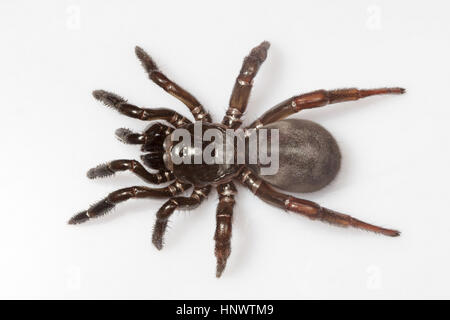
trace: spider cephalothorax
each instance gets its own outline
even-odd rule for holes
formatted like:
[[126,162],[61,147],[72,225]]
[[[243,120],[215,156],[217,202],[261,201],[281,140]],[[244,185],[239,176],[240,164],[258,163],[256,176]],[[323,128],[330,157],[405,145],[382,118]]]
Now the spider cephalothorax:
[[[399,231],[379,227],[323,207],[313,202],[288,195],[275,190],[272,186],[291,192],[311,192],[322,188],[334,178],[340,168],[340,152],[336,142],[329,132],[319,125],[310,121],[295,119],[283,119],[302,110],[382,94],[403,94],[404,88],[386,88],[362,90],[352,88],[327,91],[321,90],[292,97],[273,107],[247,127],[257,132],[263,129],[276,129],[279,133],[278,147],[279,171],[272,175],[262,175],[260,163],[185,163],[174,163],[171,155],[190,155],[205,149],[205,145],[178,148],[171,139],[175,129],[183,129],[193,134],[195,124],[171,109],[153,109],[141,108],[131,104],[119,96],[102,90],[93,91],[94,97],[127,116],[145,121],[162,120],[166,123],[156,122],[142,133],[135,133],[127,129],[117,129],[116,136],[125,143],[141,145],[143,164],[157,171],[149,172],[137,160],[115,160],[89,170],[87,176],[91,178],[110,176],[119,171],[130,171],[150,184],[172,183],[162,188],[151,188],[144,186],[135,186],[114,191],[85,211],[79,213],[69,220],[69,224],[77,224],[105,214],[119,203],[132,198],[169,198],[158,211],[152,239],[153,243],[158,249],[162,249],[164,235],[169,218],[176,209],[193,209],[207,197],[213,186],[217,189],[219,200],[216,214],[217,222],[215,234],[215,254],[217,258],[217,278],[222,274],[231,251],[231,237],[234,197],[237,191],[233,181],[237,181],[249,189],[262,200],[277,207],[303,215],[314,220],[319,220],[343,227],[351,226],[390,236],[399,236]],[[253,49],[245,59],[235,83],[226,114],[221,123],[212,123],[211,118],[196,98],[166,77],[157,67],[149,55],[136,46],[136,54],[152,81],[183,102],[190,110],[196,122],[202,124],[202,130],[217,129],[220,135],[227,136],[227,129],[240,129],[242,116],[246,109],[254,77],[266,58],[269,43],[265,41]],[[177,196],[192,187],[190,196]]]

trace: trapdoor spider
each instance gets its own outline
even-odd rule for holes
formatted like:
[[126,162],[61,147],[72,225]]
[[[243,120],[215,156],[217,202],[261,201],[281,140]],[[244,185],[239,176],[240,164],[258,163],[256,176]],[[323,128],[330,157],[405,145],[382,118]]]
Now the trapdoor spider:
[[[70,219],[69,224],[78,224],[107,213],[119,203],[134,198],[169,198],[157,212],[152,241],[157,249],[162,249],[164,236],[169,218],[176,209],[194,209],[208,196],[214,186],[218,191],[219,201],[216,213],[215,254],[217,261],[216,277],[221,276],[231,251],[232,218],[236,192],[235,180],[249,189],[263,201],[285,210],[343,227],[354,227],[394,237],[400,235],[398,231],[379,227],[323,207],[315,203],[276,191],[272,186],[291,192],[311,192],[322,188],[334,178],[340,167],[340,152],[336,142],[330,133],[314,122],[296,119],[282,120],[302,110],[383,94],[401,94],[406,91],[402,88],[361,89],[351,88],[327,91],[321,90],[295,96],[284,101],[267,111],[247,128],[275,128],[279,130],[279,173],[269,176],[260,174],[260,166],[243,164],[174,164],[169,157],[172,146],[167,140],[177,127],[193,131],[194,123],[171,109],[153,109],[141,108],[131,104],[116,94],[101,90],[94,91],[93,96],[108,106],[127,116],[145,121],[160,120],[166,121],[154,123],[142,133],[135,133],[127,129],[117,129],[116,136],[125,143],[140,145],[145,154],[141,157],[145,165],[157,171],[152,173],[136,160],[115,160],[89,170],[87,175],[90,179],[109,176],[119,171],[130,171],[148,183],[157,184],[173,181],[168,186],[161,188],[151,188],[144,186],[135,186],[114,191],[105,198]],[[135,47],[135,53],[152,81],[185,104],[189,109],[196,121],[202,122],[204,128],[214,128],[226,134],[226,129],[238,129],[242,122],[241,118],[246,110],[254,78],[267,55],[269,43],[265,41],[253,49],[244,60],[232,92],[228,109],[221,123],[213,123],[210,116],[196,98],[164,75],[145,51],[139,47]],[[188,197],[177,196],[193,186],[192,193]]]

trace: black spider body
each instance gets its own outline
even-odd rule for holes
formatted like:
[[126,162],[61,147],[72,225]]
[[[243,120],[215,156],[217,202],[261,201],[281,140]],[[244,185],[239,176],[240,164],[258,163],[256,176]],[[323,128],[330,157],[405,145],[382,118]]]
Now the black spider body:
[[[173,140],[172,136],[168,136],[164,144],[165,155],[163,156],[166,168],[172,171],[177,179],[183,182],[198,186],[212,185],[216,186],[230,181],[238,175],[243,166],[237,163],[233,160],[228,163],[226,161],[208,163],[202,159],[201,163],[195,163],[194,155],[202,155],[209,150],[213,154],[215,150],[229,148],[236,152],[238,140],[228,134],[224,125],[215,123],[202,123],[201,129],[199,135],[195,134],[195,124],[188,124],[180,128],[187,130],[192,138],[192,143],[183,147],[172,142]],[[174,164],[170,155],[171,153],[182,154],[182,158],[190,158],[190,164],[180,163],[182,164]],[[212,138],[205,141],[203,138],[205,133],[211,129],[215,129],[215,132],[220,133],[221,138],[218,142]]]

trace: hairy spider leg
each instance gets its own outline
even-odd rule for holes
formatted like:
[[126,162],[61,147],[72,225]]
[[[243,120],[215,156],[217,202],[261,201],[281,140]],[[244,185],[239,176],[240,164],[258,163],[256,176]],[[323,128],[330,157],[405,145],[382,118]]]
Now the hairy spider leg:
[[191,186],[177,181],[164,188],[150,188],[142,186],[137,186],[120,189],[111,193],[105,198],[93,205],[87,210],[79,213],[72,217],[68,222],[70,224],[77,224],[85,222],[92,218],[98,217],[107,213],[114,208],[117,204],[131,199],[154,198],[165,198],[173,196],[182,192]]
[[163,143],[159,140],[164,140],[166,136],[172,133],[174,129],[161,123],[158,122],[153,124],[142,133],[136,133],[126,128],[120,128],[115,131],[116,136],[122,143],[129,144],[142,145],[142,151],[149,151],[147,147],[154,145],[158,142]]
[[270,46],[269,42],[265,41],[251,50],[250,54],[244,59],[240,72],[236,79],[229,103],[229,107],[221,123],[227,126],[227,127],[236,129],[240,126],[242,122],[241,118],[245,111],[246,110],[250,94],[252,88],[253,80],[262,64],[265,60],[267,56],[267,52]]
[[159,120],[164,120],[177,127],[187,124],[192,122],[180,114],[170,109],[162,108],[141,108],[134,105],[128,103],[125,99],[118,95],[104,90],[93,90],[93,96],[98,100],[102,102],[103,104],[116,110],[120,113],[129,117],[137,119],[146,121]]
[[101,178],[114,175],[116,172],[125,171],[129,171],[133,173],[140,178],[146,182],[153,184],[159,184],[174,180],[175,178],[172,172],[165,170],[160,170],[156,173],[151,173],[145,169],[141,163],[135,160],[119,159],[121,160],[114,160],[107,163],[101,164],[91,169],[87,173],[87,177],[90,179]]
[[143,67],[152,81],[163,89],[170,94],[178,99],[188,107],[194,117],[198,121],[211,122],[211,118],[204,108],[196,98],[184,89],[169,79],[159,70],[157,66],[153,60],[143,49],[138,46],[135,47],[135,52]]
[[206,199],[211,190],[211,186],[207,186],[203,187],[197,187],[193,189],[192,194],[188,197],[174,197],[168,200],[158,211],[156,215],[157,219],[153,229],[152,242],[157,249],[161,250],[163,247],[164,240],[163,242],[164,235],[166,231],[168,220],[173,213],[176,209],[187,210],[195,209],[197,207]]

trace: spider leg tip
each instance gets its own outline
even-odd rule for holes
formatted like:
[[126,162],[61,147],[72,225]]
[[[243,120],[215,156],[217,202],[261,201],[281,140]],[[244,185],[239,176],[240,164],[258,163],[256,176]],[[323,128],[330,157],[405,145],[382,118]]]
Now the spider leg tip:
[[261,45],[262,46],[266,48],[267,50],[270,46],[270,42],[265,40],[265,41],[262,42]]
[[89,169],[87,173],[86,174],[87,178],[92,180],[93,179],[107,177],[113,175],[114,175],[115,172],[110,169],[107,164],[101,164],[96,167]]
[[137,46],[135,46],[135,53],[137,57],[140,61],[147,73],[151,73],[154,71],[158,69],[155,63],[152,59],[141,47]]
[[73,216],[68,222],[69,225],[73,225],[82,223],[88,220],[89,220],[89,216],[87,215],[87,211],[83,211]]
[[101,102],[106,106],[117,108],[118,105],[127,101],[122,97],[116,94],[103,90],[94,90],[92,93],[93,97],[97,100]]
[[385,229],[381,230],[380,229],[380,233],[386,236],[393,237],[397,237],[401,235],[401,232],[397,230]]
[[395,87],[393,88],[388,88],[390,92],[388,93],[398,94],[402,94],[406,93],[406,89],[401,87]]
[[87,178],[90,179],[94,179],[98,176],[95,175],[95,168],[92,168],[88,170],[86,174]]
[[219,278],[220,278],[226,266],[226,261],[220,260],[217,261],[216,273],[216,277]]
[[100,100],[102,99],[106,92],[107,91],[101,90],[95,90],[91,92],[93,93],[92,94],[95,99]]
[[129,143],[126,138],[127,138],[127,136],[133,133],[132,131],[126,128],[119,128],[115,130],[115,137],[120,141],[127,144]]
[[145,52],[141,47],[136,45],[135,48],[135,52],[136,56],[140,59],[142,59],[142,58],[145,54]]
[[163,249],[163,243],[162,239],[153,239],[152,242],[156,248],[156,249],[160,250],[159,251]]
[[126,128],[119,128],[115,130],[115,135],[120,137],[124,136],[129,133],[131,133],[131,130],[130,130]]

